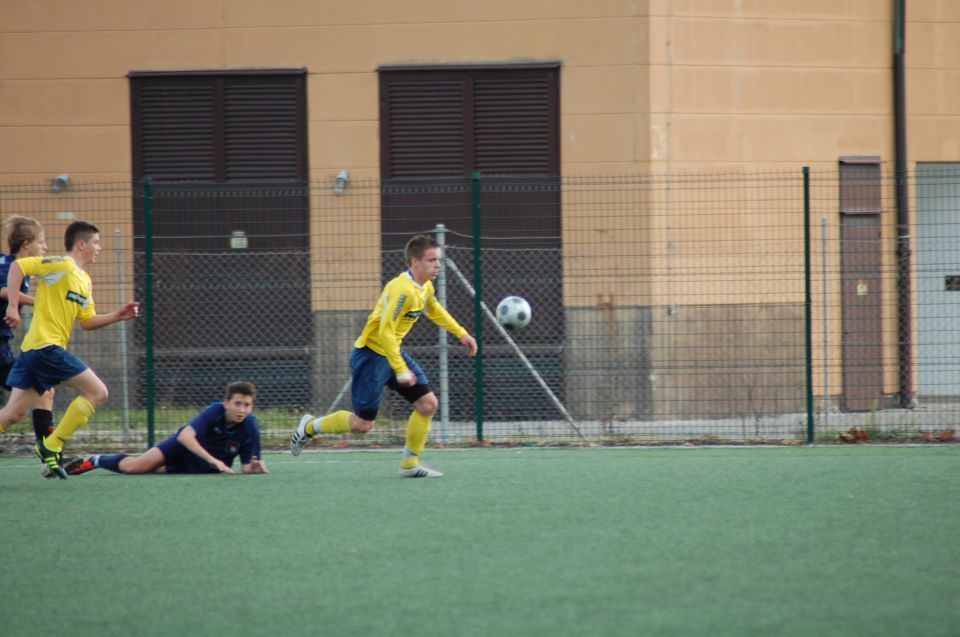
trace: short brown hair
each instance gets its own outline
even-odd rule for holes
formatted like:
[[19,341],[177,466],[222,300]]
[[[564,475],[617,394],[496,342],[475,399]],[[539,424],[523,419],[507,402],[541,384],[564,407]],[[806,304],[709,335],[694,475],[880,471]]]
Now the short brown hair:
[[406,243],[405,254],[407,264],[411,266],[413,258],[422,259],[426,251],[431,248],[436,248],[440,245],[432,235],[420,234],[413,237]]
[[227,385],[225,392],[225,400],[229,400],[234,394],[241,394],[255,399],[256,395],[256,389],[254,383],[247,381],[234,381]]
[[83,241],[88,242],[94,234],[99,234],[99,229],[94,225],[85,221],[73,221],[66,229],[64,237],[64,243],[65,247],[68,252],[72,250],[77,241]]
[[36,241],[43,232],[43,226],[35,218],[14,215],[7,219],[5,225],[7,229],[7,241],[11,255],[16,255],[27,241]]

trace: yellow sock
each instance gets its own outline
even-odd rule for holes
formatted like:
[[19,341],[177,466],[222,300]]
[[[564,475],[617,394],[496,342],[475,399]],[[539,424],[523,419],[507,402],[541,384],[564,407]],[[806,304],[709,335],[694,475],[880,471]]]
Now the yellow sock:
[[95,411],[94,407],[84,396],[78,396],[72,401],[60,422],[55,429],[44,441],[46,448],[53,451],[61,451],[65,442],[71,438],[75,431],[84,426]]
[[[350,412],[345,410],[340,410],[327,415],[308,424],[306,428],[307,433],[311,435],[316,435],[317,433],[338,434],[350,433],[350,423],[349,425]],[[319,431],[316,427],[319,422]]]
[[410,468],[419,465],[419,457],[424,450],[431,426],[432,416],[425,416],[416,411],[414,411],[409,418],[406,433],[406,442],[404,452],[404,457],[401,464],[402,468]]

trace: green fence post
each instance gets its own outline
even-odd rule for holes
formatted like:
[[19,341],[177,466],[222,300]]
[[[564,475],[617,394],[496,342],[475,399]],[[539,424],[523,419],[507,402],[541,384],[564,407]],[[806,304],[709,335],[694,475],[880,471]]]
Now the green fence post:
[[480,183],[480,172],[473,172],[471,176],[473,200],[473,245],[474,291],[475,336],[477,343],[477,351],[475,361],[475,410],[477,438],[478,442],[483,442],[484,387],[483,382],[484,375],[483,364],[483,328],[482,289],[481,253]]
[[812,352],[813,348],[812,335],[811,263],[810,200],[810,167],[803,167],[804,243],[804,296],[805,342],[806,400],[807,419],[806,444],[814,444],[814,405]]
[[155,440],[155,416],[154,335],[153,285],[153,233],[152,222],[153,190],[152,179],[148,177],[143,180],[144,204],[144,262],[145,285],[143,303],[145,307],[146,335],[145,350],[147,427],[147,447],[153,447]]

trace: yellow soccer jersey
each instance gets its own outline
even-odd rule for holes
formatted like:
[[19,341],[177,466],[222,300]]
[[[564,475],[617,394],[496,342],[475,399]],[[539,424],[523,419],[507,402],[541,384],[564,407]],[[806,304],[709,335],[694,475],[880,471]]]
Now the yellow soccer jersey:
[[16,260],[25,276],[35,276],[41,279],[36,291],[33,320],[21,347],[22,352],[37,349],[50,345],[58,345],[66,350],[75,320],[85,320],[96,315],[95,305],[92,296],[92,284],[89,274],[79,267],[70,256],[56,257],[27,257]]
[[432,281],[428,281],[422,286],[415,282],[409,271],[405,271],[387,283],[360,336],[355,343],[355,347],[360,348],[365,346],[386,357],[395,373],[401,373],[407,368],[400,354],[402,340],[422,314],[433,322],[442,327],[458,339],[468,332],[441,305],[435,296]]

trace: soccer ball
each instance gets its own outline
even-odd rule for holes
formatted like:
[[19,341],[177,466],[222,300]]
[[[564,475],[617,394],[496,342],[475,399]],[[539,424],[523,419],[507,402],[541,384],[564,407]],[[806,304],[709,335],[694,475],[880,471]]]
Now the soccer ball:
[[532,313],[529,303],[524,298],[517,296],[507,296],[497,305],[496,314],[498,320],[507,330],[514,331],[519,331],[531,321]]

